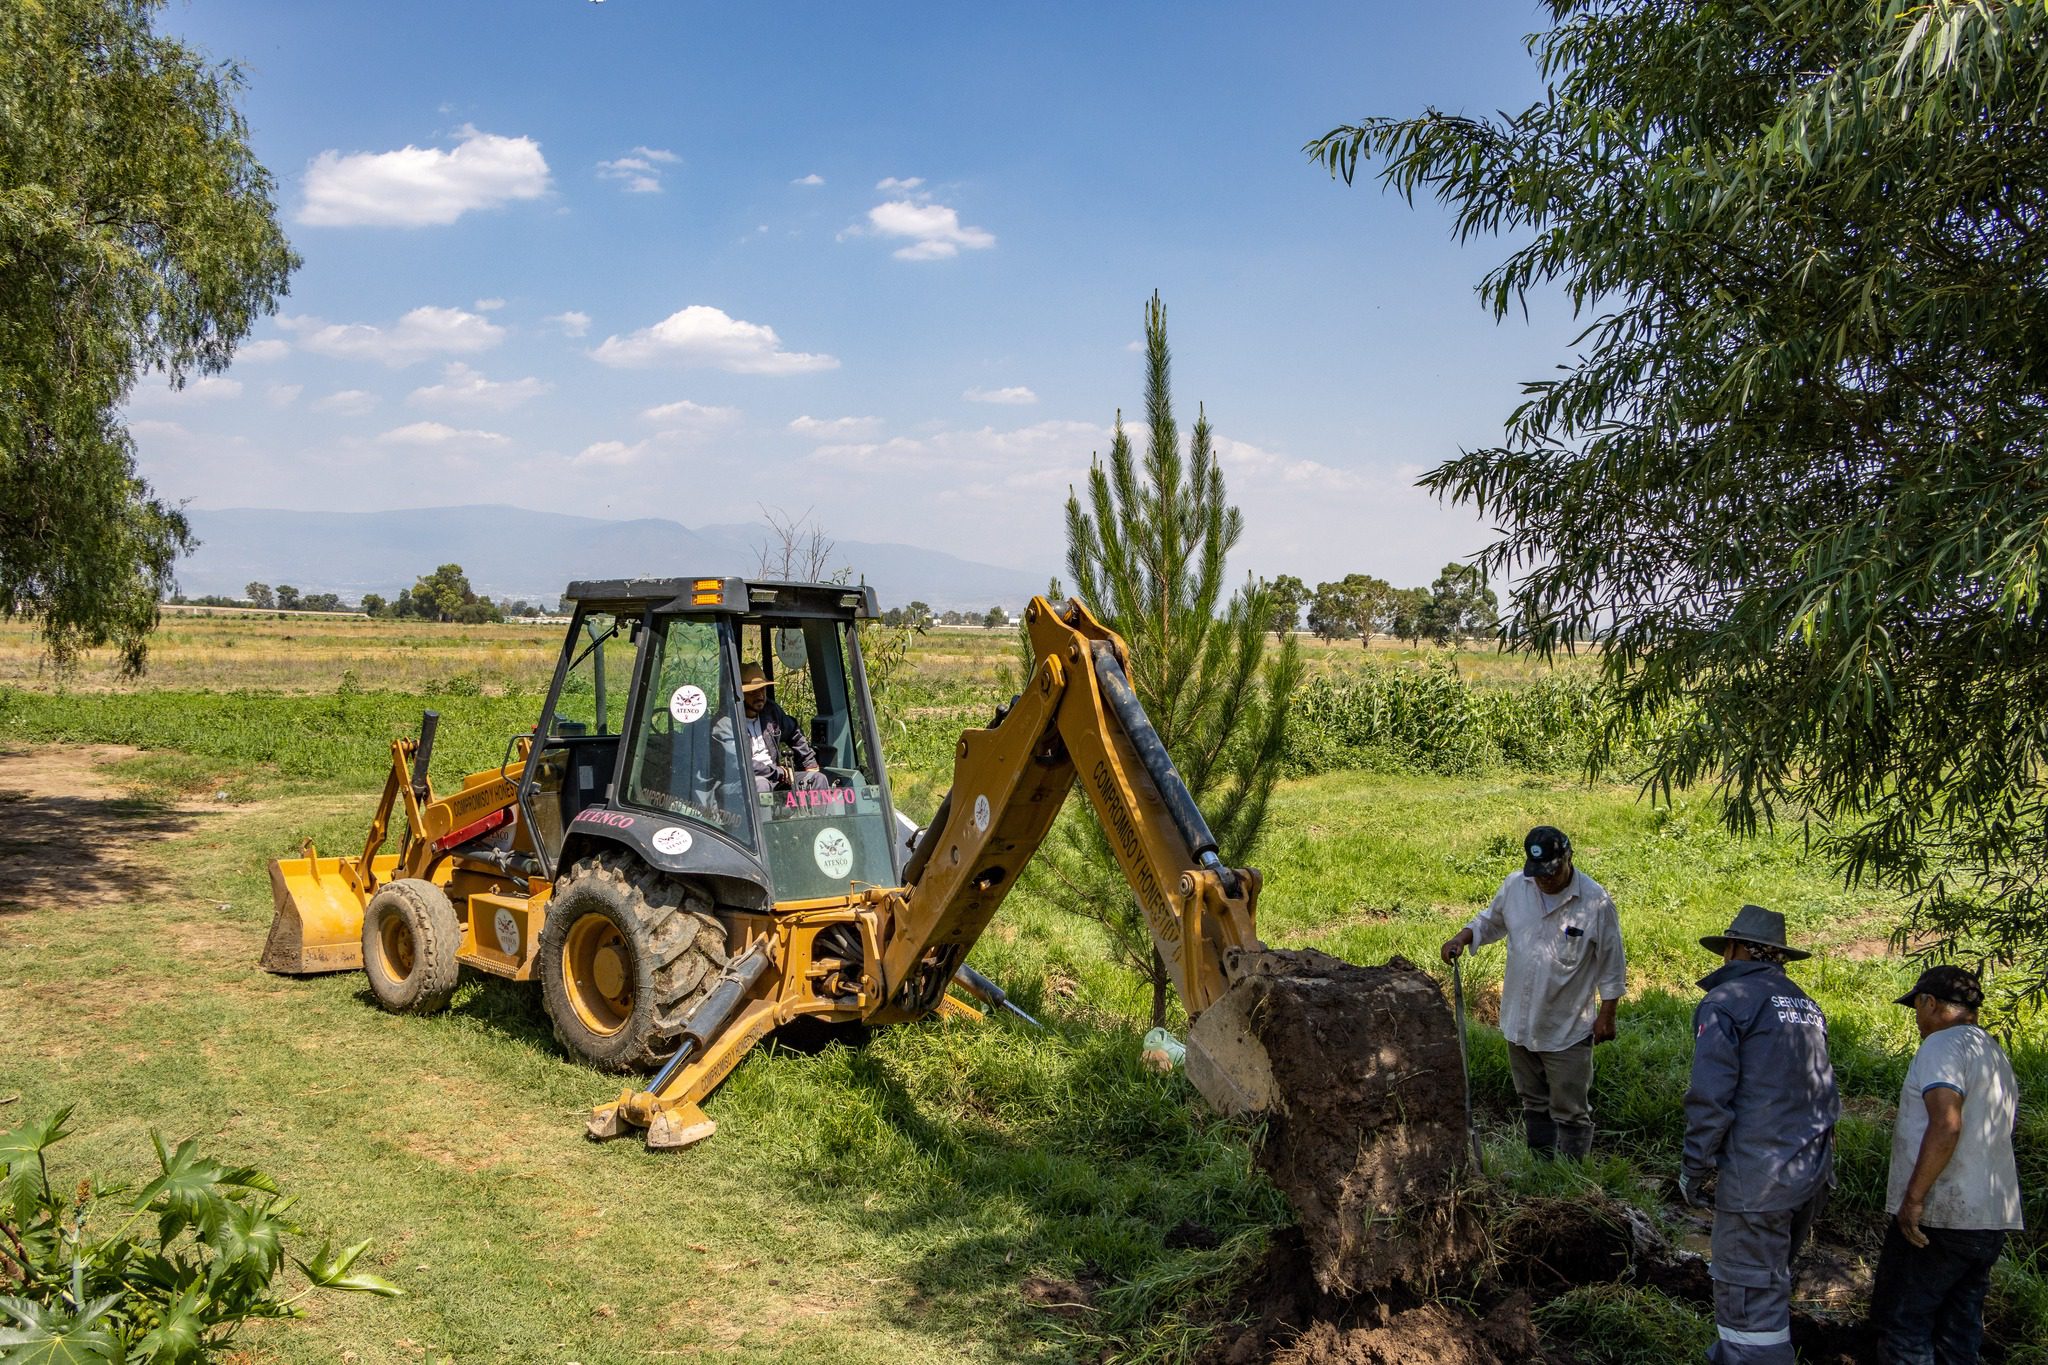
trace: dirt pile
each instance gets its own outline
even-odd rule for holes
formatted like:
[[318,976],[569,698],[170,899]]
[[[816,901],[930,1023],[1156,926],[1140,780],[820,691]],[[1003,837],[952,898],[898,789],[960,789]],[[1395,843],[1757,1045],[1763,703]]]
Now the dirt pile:
[[1466,1152],[1463,1077],[1453,1018],[1434,979],[1398,956],[1381,967],[1360,967],[1312,950],[1261,952],[1236,963],[1241,978],[1226,996],[1203,1012],[1189,1034],[1188,1072],[1199,1090],[1228,1111],[1266,1114],[1268,1129],[1257,1160],[1297,1211],[1307,1254],[1307,1271],[1322,1294],[1350,1296],[1398,1283],[1424,1288],[1461,1271],[1481,1250],[1474,1221],[1457,1203]]
[[[1398,1361],[1431,1365],[1509,1365],[1513,1362],[1572,1360],[1572,1343],[1546,1343],[1531,1318],[1531,1308],[1574,1288],[1606,1284],[1654,1290],[1710,1313],[1713,1289],[1704,1257],[1673,1248],[1643,1212],[1592,1191],[1576,1198],[1527,1200],[1491,1231],[1495,1239],[1477,1277],[1440,1302],[1401,1286],[1352,1298],[1319,1291],[1311,1272],[1312,1250],[1294,1228],[1276,1236],[1259,1268],[1217,1309],[1222,1326],[1198,1358],[1200,1365],[1388,1365]],[[1815,1280],[1841,1259],[1838,1251],[1813,1248],[1802,1260],[1791,1329],[1801,1359],[1821,1365],[1858,1365],[1875,1357],[1858,1302],[1832,1312],[1811,1310],[1826,1297]]]
[[1319,1292],[1310,1273],[1311,1252],[1297,1230],[1290,1229],[1276,1238],[1260,1268],[1230,1306],[1229,1318],[1245,1324],[1220,1331],[1198,1358],[1200,1365],[1253,1365],[1254,1361],[1295,1365],[1510,1365],[1542,1358],[1539,1335],[1530,1317],[1530,1298],[1520,1291],[1494,1294],[1483,1312],[1428,1301],[1410,1290],[1396,1289],[1384,1296],[1351,1298]]

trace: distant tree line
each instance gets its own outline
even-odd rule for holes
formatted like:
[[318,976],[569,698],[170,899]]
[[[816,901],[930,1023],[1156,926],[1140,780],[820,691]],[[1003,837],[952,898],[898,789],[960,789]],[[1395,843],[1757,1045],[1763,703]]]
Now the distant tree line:
[[[1448,563],[1428,587],[1395,588],[1383,578],[1355,573],[1333,582],[1321,582],[1311,588],[1296,576],[1283,575],[1265,584],[1272,607],[1269,630],[1283,635],[1301,627],[1305,611],[1307,628],[1326,641],[1356,638],[1368,643],[1375,633],[1419,643],[1425,639],[1441,644],[1493,636],[1499,627],[1499,600],[1479,569],[1469,564]],[[1008,611],[995,606],[982,613],[954,610],[941,613],[919,599],[887,610],[881,616],[885,625],[923,630],[936,626],[976,626],[994,630],[1012,623]]]
[[1499,625],[1499,601],[1477,566],[1448,563],[1429,587],[1396,588],[1383,578],[1357,573],[1309,588],[1301,579],[1285,574],[1268,584],[1273,607],[1271,630],[1282,634],[1298,628],[1305,610],[1307,628],[1326,641],[1356,638],[1367,644],[1375,633],[1419,643],[1425,639],[1442,644],[1494,635]]
[[474,592],[460,564],[444,564],[389,600],[377,593],[365,593],[359,606],[347,604],[335,593],[304,593],[292,584],[273,586],[252,580],[239,598],[216,594],[196,596],[176,594],[167,599],[170,604],[306,612],[361,612],[371,617],[474,624],[549,614],[558,610],[520,600],[497,602]]
[[906,606],[889,608],[882,615],[883,624],[892,627],[905,627],[917,630],[928,629],[935,625],[954,626],[977,626],[992,630],[1007,626],[1011,619],[1008,612],[1000,606],[993,606],[980,613],[951,610],[936,614],[929,605],[920,600],[914,600]]

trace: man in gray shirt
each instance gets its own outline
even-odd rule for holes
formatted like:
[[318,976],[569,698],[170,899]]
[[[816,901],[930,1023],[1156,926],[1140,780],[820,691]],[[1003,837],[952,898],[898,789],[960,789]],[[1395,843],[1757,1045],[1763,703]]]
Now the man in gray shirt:
[[1723,965],[1698,983],[1706,993],[1694,1013],[1695,1041],[1689,1088],[1684,1101],[1687,1124],[1678,1191],[1688,1204],[1702,1205],[1710,1182],[1715,1185],[1711,1259],[1717,1338],[1707,1356],[1714,1365],[1794,1365],[1790,1328],[1791,1265],[1833,1183],[1833,1135],[1841,1104],[1827,1049],[1827,1023],[1820,1006],[1787,976],[1784,964],[1810,955],[1787,944],[1782,914],[1745,904],[1724,933],[1701,938],[1702,946],[1723,956]]
[[1615,905],[1601,886],[1574,866],[1569,838],[1553,826],[1538,826],[1524,838],[1525,866],[1504,880],[1489,906],[1442,946],[1441,957],[1452,964],[1463,950],[1506,938],[1508,947],[1498,1027],[1508,1043],[1513,1081],[1522,1104],[1527,1144],[1535,1152],[1582,1159],[1590,1153],[1593,1135],[1590,1099],[1594,1043],[1615,1037],[1617,1005],[1627,983],[1625,954]]
[[1983,992],[1975,975],[1953,965],[1930,968],[1898,1002],[1914,1009],[1921,1043],[1908,1069],[1900,1097],[1890,1165],[1886,1212],[1891,1215],[1872,1290],[1872,1315],[1884,1361],[1892,1365],[1965,1365],[1980,1357],[1983,1299],[2008,1232],[2022,1228],[2020,1192],[2013,1145],[2017,1092],[2012,1066],[1996,1042],[1976,1023]]

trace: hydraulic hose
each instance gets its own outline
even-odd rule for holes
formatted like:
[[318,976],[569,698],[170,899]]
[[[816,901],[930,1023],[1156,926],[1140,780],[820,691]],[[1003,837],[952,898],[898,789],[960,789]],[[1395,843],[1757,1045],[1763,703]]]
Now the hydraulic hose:
[[1110,644],[1099,640],[1091,646],[1096,674],[1104,695],[1160,795],[1173,822],[1201,866],[1221,877],[1227,889],[1235,893],[1235,876],[1220,860],[1217,842],[1129,682]]

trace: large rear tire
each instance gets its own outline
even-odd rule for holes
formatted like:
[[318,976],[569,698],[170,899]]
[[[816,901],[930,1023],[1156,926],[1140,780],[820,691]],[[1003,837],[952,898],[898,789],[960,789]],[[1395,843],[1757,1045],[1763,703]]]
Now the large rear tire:
[[371,992],[382,1009],[399,1014],[428,1014],[445,1007],[459,982],[460,924],[448,898],[439,886],[420,879],[400,879],[377,890],[364,910],[362,933],[362,959]]
[[684,1021],[727,961],[725,929],[699,891],[647,866],[627,854],[614,852],[581,859],[563,877],[549,906],[538,949],[543,1001],[559,1042],[575,1056],[603,1071],[647,1070],[673,1053]]

